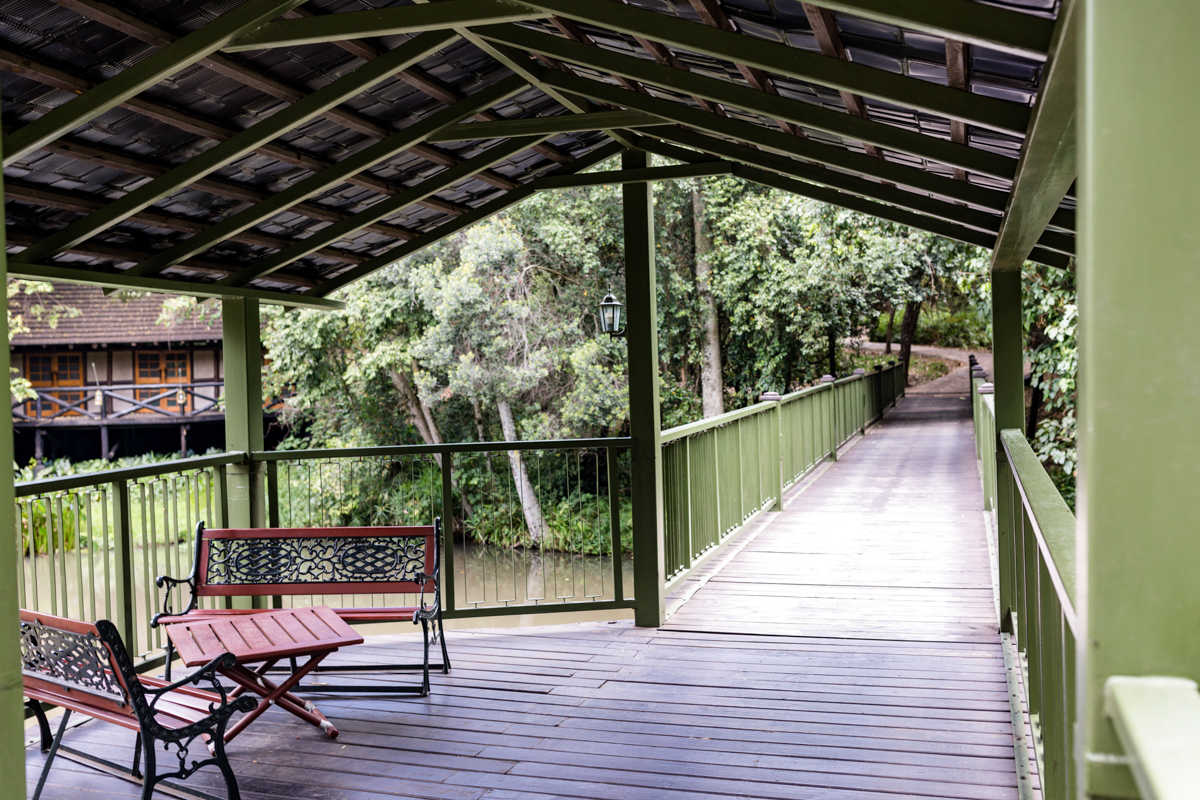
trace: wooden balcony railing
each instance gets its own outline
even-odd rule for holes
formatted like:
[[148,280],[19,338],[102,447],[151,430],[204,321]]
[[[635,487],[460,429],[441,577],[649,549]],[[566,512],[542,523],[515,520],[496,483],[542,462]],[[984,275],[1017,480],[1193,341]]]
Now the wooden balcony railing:
[[221,411],[220,398],[225,384],[221,381],[186,383],[94,385],[74,387],[36,387],[34,398],[19,400],[11,403],[14,422],[31,422],[93,420],[101,424],[121,420],[130,421],[147,417],[168,420],[184,420]]

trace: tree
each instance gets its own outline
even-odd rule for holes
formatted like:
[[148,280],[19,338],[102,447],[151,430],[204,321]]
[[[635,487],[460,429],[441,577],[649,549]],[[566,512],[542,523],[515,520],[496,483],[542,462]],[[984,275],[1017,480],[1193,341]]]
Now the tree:
[[[76,308],[60,303],[52,296],[53,286],[47,282],[7,279],[7,311],[8,333],[10,339],[30,330],[28,323],[34,320],[54,329],[62,317],[78,317],[81,312]],[[10,366],[10,395],[15,399],[27,399],[35,396],[30,383],[25,377],[17,377],[18,368]]]

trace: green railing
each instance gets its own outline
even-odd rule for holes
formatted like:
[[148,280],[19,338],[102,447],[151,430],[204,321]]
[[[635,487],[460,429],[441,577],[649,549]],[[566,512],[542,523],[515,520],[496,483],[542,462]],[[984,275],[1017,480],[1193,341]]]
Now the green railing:
[[[623,504],[629,498],[627,457],[621,456],[633,443],[627,438],[376,447],[355,449],[255,452],[254,460],[266,462],[268,524],[288,526],[426,524],[439,515],[461,544],[445,547],[443,609],[448,618],[570,610],[599,610],[632,607],[627,590],[632,588],[628,521],[621,525]],[[283,598],[283,605],[329,602],[338,605],[407,603],[407,598],[346,598]]]
[[837,381],[828,378],[815,386],[730,413],[664,431],[660,436],[663,462],[665,526],[663,546],[668,583],[678,580],[727,537],[765,510],[780,509],[785,490],[828,457],[836,459],[837,447],[875,421],[903,395],[903,368],[891,364],[869,374],[858,373]]
[[1182,678],[1152,677],[1111,677],[1105,682],[1104,713],[1111,721],[1122,746],[1138,792],[1143,800],[1189,800],[1196,797],[1200,770],[1197,765],[1197,755],[1200,751],[1200,694],[1194,681]]
[[162,630],[151,628],[150,621],[161,605],[154,578],[161,573],[184,574],[191,570],[194,524],[201,519],[220,524],[226,518],[225,465],[243,461],[243,453],[227,453],[133,468],[22,483],[15,485],[18,562],[18,592],[22,607],[88,620],[109,619],[117,626],[131,653],[145,655],[163,646]]
[[[218,527],[229,524],[228,466],[254,464],[261,475],[267,526],[426,524],[439,515],[454,532],[445,551],[443,607],[450,618],[558,611],[608,610],[633,607],[628,450],[636,444],[629,438],[612,438],[223,454],[16,484],[18,587],[22,606],[81,619],[111,619],[140,661],[150,665],[162,654],[163,633],[149,624],[162,605],[156,575],[185,576],[191,569],[196,522]],[[884,412],[902,393],[902,368],[892,367],[829,382],[735,412],[665,432],[662,436],[666,528],[661,537],[669,578],[676,578],[757,513],[778,506],[785,490]],[[275,598],[276,606],[328,602],[343,607],[357,601],[351,596]],[[370,603],[405,604],[408,598],[375,598]]]
[[988,385],[977,377],[974,390],[975,432],[986,501],[995,511],[1001,630],[1011,634],[1021,669],[1043,796],[1047,800],[1067,800],[1077,795],[1074,761],[1074,724],[1076,719],[1075,670],[1075,647],[1078,624],[1075,607],[1075,518],[1020,430],[1008,429],[995,433],[994,410]]

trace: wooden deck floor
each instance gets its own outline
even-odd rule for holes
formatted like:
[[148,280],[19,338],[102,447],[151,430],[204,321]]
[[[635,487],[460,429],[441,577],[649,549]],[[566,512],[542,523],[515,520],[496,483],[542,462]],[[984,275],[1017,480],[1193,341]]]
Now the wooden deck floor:
[[[647,800],[736,797],[819,800],[882,800],[899,797],[998,800],[1018,797],[1004,664],[996,627],[988,556],[966,402],[952,397],[909,398],[778,514],[768,515],[708,568],[705,581],[659,630],[636,629],[629,622],[450,632],[453,674],[436,676],[430,698],[326,698],[317,702],[343,733],[335,742],[283,712],[270,711],[230,747],[244,798],[435,798]],[[45,798],[137,797],[136,787],[60,759]],[[123,762],[133,737],[109,726],[89,722],[67,735],[74,746]],[[394,659],[397,650],[414,651],[415,638],[379,637],[339,655],[348,660]],[[200,774],[188,783],[220,792],[217,776]],[[31,787],[43,757],[33,749],[26,760]]]

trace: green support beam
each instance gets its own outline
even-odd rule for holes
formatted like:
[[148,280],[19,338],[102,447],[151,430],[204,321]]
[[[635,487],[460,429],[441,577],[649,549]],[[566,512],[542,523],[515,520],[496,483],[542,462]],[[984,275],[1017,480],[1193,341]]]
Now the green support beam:
[[[1078,607],[1083,629],[1077,637],[1081,715],[1082,786],[1089,797],[1131,797],[1136,788],[1122,759],[1127,755],[1104,709],[1104,688],[1110,678],[1160,676],[1200,681],[1200,542],[1196,522],[1196,478],[1200,473],[1200,426],[1197,422],[1200,370],[1193,346],[1200,337],[1200,256],[1196,229],[1200,211],[1200,149],[1196,145],[1200,108],[1193,100],[1200,68],[1200,3],[1157,3],[1153,9],[1123,0],[1082,0],[1079,30],[1079,181],[1081,250],[1078,271],[1080,320],[1078,504],[1081,580]],[[1195,769],[1194,751],[1174,767]],[[1163,715],[1153,723],[1162,732],[1171,719]],[[1179,796],[1196,794],[1194,779]]]
[[992,271],[1018,270],[1059,209],[1060,203],[1076,179],[1076,75],[1078,14],[1074,0],[1065,0],[1058,16],[1053,54],[1044,71],[1031,123],[1023,145],[1015,179],[998,236],[992,263]]
[[377,142],[253,205],[147,259],[129,270],[129,274],[137,276],[154,274],[179,264],[217,244],[301,203],[394,156],[427,139],[429,134],[457,123],[527,88],[527,82],[518,76],[511,76],[494,85],[433,114],[382,140]]
[[[866,212],[889,218],[881,202],[896,207],[896,211],[911,211],[915,220],[927,220],[932,217],[952,223],[953,227],[941,226],[935,232],[954,229],[973,229],[982,233],[983,237],[972,236],[968,233],[951,237],[992,248],[1000,217],[931,198],[923,195],[827,169],[823,169],[791,159],[678,128],[668,128],[655,132],[658,138],[762,169],[838,190],[827,194],[831,199],[825,201],[857,210],[874,209]],[[1056,254],[1046,255],[1046,251],[1040,248],[1030,256],[1041,259],[1049,257],[1051,265],[1065,268],[1069,262],[1069,257]],[[1048,233],[1044,237],[1058,244],[1065,238],[1062,234]],[[643,137],[638,146],[653,149],[643,142],[647,137]],[[928,230],[928,223],[915,225]],[[865,198],[856,203],[850,197]]]
[[766,119],[781,120],[855,141],[859,141],[985,175],[1010,180],[1016,175],[1016,160],[961,144],[748,87],[738,83],[682,70],[663,64],[515,26],[492,26],[474,31],[483,38],[651,85],[762,115]]
[[[388,250],[372,259],[348,270],[306,292],[305,297],[323,297],[347,285],[445,239],[514,205],[537,191],[539,181],[534,181],[489,202],[474,210],[442,224],[433,230]],[[546,178],[571,175],[606,161],[625,149],[619,143],[613,142],[599,148],[552,172]]]
[[461,124],[438,131],[427,139],[432,142],[476,141],[534,135],[549,135],[616,128],[640,128],[670,124],[665,120],[654,115],[633,111],[611,111],[580,114],[567,113],[554,116]]
[[316,232],[304,239],[220,281],[221,286],[241,286],[254,279],[266,275],[389,216],[425,198],[470,178],[485,169],[541,142],[546,136],[506,140],[457,165],[446,169],[410,188]]
[[73,130],[212,53],[271,19],[302,4],[305,0],[251,0],[224,14],[190,34],[160,49],[92,89],[68,101],[7,137],[4,144],[4,166]]
[[1023,13],[985,5],[969,0],[820,0],[819,7],[887,24],[938,35],[947,38],[1041,60],[1050,52],[1053,24],[1050,20]]
[[[263,352],[261,340],[261,318],[258,300],[249,298],[231,298],[222,300],[222,327],[223,333],[222,362],[225,382],[222,397],[225,408],[225,445],[227,451],[251,452],[264,450],[264,428],[262,378]],[[267,525],[265,462],[253,461],[249,463],[231,464],[226,467],[227,507],[228,511],[227,528],[261,528]],[[269,608],[270,597],[234,598],[233,607],[248,608]]]
[[[0,772],[9,784],[24,786],[25,767],[24,720],[20,650],[16,645],[0,648]],[[22,567],[18,557],[18,549],[11,540],[6,546],[0,548],[0,620],[7,619],[12,626],[9,631],[16,634],[20,604],[17,576]],[[11,472],[9,477],[0,481],[0,530],[11,533],[17,530],[15,515],[15,496]],[[12,414],[0,414],[0,464],[12,464],[14,460]],[[7,285],[7,274],[5,233],[0,230],[0,278]],[[10,375],[10,347],[5,346],[0,353],[0,373],[7,383]],[[7,313],[0,326],[6,345],[9,341]],[[0,175],[0,202],[3,202],[3,179]]]
[[625,170],[609,170],[578,175],[550,176],[536,180],[536,188],[540,191],[566,189],[602,185],[610,185],[721,176],[733,174],[735,165],[725,161],[716,161],[704,163],[678,165]]
[[268,23],[223,47],[224,52],[234,52],[298,46],[448,29],[464,25],[482,25],[524,21],[546,16],[544,12],[533,11],[527,8],[493,0],[452,0],[428,5],[415,5],[287,19]]
[[[743,142],[784,154],[793,160],[798,177],[883,199],[887,196],[896,198],[888,201],[903,205],[904,201],[921,202],[930,200],[913,193],[847,175],[843,170],[905,186],[1001,212],[1007,199],[1004,193],[916,168],[787,134],[781,131],[726,117],[563,72],[547,71],[542,78],[549,85],[635,110],[647,111],[693,129]],[[999,226],[999,217],[934,200],[951,219],[995,232]],[[647,135],[677,142],[683,130],[671,128],[654,131]],[[803,161],[811,161],[841,168],[835,172]]]
[[629,5],[589,0],[521,0],[522,4],[568,18],[651,40],[688,51],[857,94],[998,130],[1024,134],[1030,120],[1030,110],[1022,105],[965,92],[857,63],[831,58],[787,45],[716,28]]
[[[658,351],[653,204],[653,186],[648,183],[623,184],[623,219],[626,290],[630,431],[635,444],[632,450],[632,529],[634,556],[635,624],[642,627],[658,627],[665,619],[664,589],[665,577],[663,479],[660,446]],[[649,153],[634,151],[622,155],[622,169],[649,169]]]
[[344,307],[343,303],[321,297],[242,287],[237,288],[158,277],[132,277],[120,272],[112,273],[53,264],[18,264],[9,262],[9,276],[24,279],[99,286],[111,289],[128,289],[207,298],[249,297],[268,304],[324,310],[337,310]]
[[417,37],[286,107],[128,193],[14,256],[14,261],[35,263],[80,243],[224,166],[301,124],[322,114],[379,82],[391,78],[396,71],[409,67],[455,39],[453,32],[429,32]]

